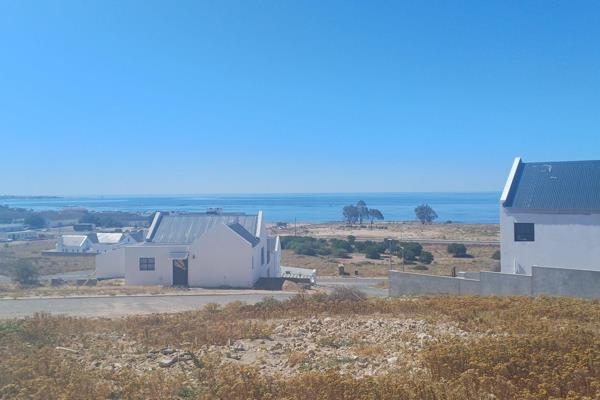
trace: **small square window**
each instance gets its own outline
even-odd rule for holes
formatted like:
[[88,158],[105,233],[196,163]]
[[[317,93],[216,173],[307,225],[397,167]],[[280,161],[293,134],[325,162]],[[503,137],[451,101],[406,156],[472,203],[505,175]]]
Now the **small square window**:
[[142,271],[154,271],[155,269],[155,258],[140,258],[139,261],[139,270]]
[[535,241],[535,231],[533,223],[514,223],[514,241]]

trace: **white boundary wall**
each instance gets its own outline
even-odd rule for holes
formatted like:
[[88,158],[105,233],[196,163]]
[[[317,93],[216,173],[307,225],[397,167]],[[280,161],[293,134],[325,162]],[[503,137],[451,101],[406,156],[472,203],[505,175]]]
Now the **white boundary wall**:
[[[489,272],[479,272],[479,279],[469,279],[461,277],[449,277],[402,272],[393,270],[389,271],[389,295],[393,297],[408,295],[443,294],[506,295],[547,295],[592,298],[600,298],[600,271],[579,270],[563,268],[541,267],[533,266],[531,275],[523,275]],[[476,276],[469,273],[469,277]]]

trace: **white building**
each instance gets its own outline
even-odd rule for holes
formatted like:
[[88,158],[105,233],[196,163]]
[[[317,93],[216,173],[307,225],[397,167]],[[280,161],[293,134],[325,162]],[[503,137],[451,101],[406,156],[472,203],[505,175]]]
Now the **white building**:
[[87,235],[63,235],[58,238],[56,245],[56,251],[60,253],[87,253],[92,251],[92,242]]
[[113,233],[108,233],[101,232],[82,235],[71,234],[59,236],[56,246],[56,252],[63,253],[106,253],[107,251],[114,250],[126,245],[137,243],[134,237],[128,233],[117,232]]
[[501,240],[501,272],[531,275],[533,266],[563,268],[600,271],[600,161],[581,161],[524,163],[518,157],[514,162],[501,197],[500,214]]
[[[110,254],[117,263],[122,257],[125,280],[127,284],[140,285],[185,285],[197,287],[252,287],[260,277],[277,277],[281,275],[280,268],[281,249],[278,237],[268,237],[262,211],[255,215],[215,212],[217,213],[156,213],[144,243],[124,247]],[[116,274],[119,268],[114,268]]]

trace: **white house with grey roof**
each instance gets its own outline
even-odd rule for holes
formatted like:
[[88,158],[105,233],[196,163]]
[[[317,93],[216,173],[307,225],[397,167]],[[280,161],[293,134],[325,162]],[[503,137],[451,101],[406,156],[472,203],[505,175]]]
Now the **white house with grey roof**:
[[501,272],[512,273],[531,275],[533,266],[600,271],[600,161],[535,162],[527,164],[517,157],[514,162],[501,197],[500,214],[501,240]]
[[127,284],[138,285],[180,285],[198,287],[233,287],[248,288],[253,286],[260,277],[280,277],[280,266],[281,250],[279,238],[268,235],[262,212],[256,214],[228,213],[217,211],[205,213],[156,213],[144,243],[124,247],[118,251],[123,251],[124,275]]

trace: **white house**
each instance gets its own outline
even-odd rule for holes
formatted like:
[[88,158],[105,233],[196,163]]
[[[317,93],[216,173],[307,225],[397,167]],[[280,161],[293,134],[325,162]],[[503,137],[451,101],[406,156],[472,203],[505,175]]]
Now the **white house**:
[[92,242],[87,235],[63,235],[58,238],[56,245],[56,251],[62,253],[87,253],[92,251]]
[[125,280],[127,284],[140,285],[182,285],[198,287],[252,287],[260,277],[277,277],[281,275],[280,268],[281,249],[279,238],[268,236],[262,212],[252,215],[240,213],[223,213],[218,211],[205,213],[156,213],[144,243],[122,247],[117,253],[113,253],[116,263],[122,256]]
[[562,268],[600,271],[600,161],[581,161],[525,163],[518,157],[514,162],[501,197],[500,212],[501,242],[501,272],[531,275],[533,266]]

